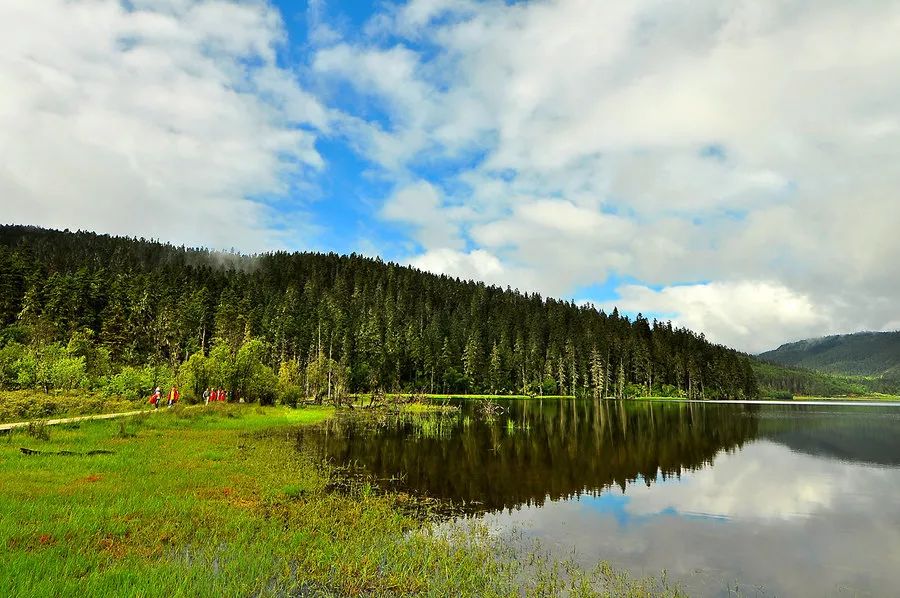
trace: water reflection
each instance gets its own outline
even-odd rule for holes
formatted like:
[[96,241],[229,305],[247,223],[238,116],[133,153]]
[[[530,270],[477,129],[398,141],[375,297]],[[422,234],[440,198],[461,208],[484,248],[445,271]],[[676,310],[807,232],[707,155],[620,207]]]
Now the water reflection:
[[746,446],[739,452],[719,455],[710,467],[684,475],[679,481],[651,485],[633,484],[624,491],[614,487],[600,496],[546,503],[542,508],[525,508],[509,512],[490,514],[483,518],[497,534],[513,538],[513,531],[525,534],[527,540],[538,538],[561,558],[575,552],[586,567],[601,559],[646,575],[664,569],[695,596],[893,596],[900,585],[900,508],[895,498],[900,488],[898,469],[829,460],[796,452],[764,439]]
[[307,434],[307,440],[325,457],[340,463],[357,463],[381,478],[403,473],[408,489],[439,498],[450,499],[486,510],[512,508],[598,492],[614,484],[624,490],[628,484],[640,479],[647,485],[707,465],[721,450],[734,450],[757,435],[757,419],[750,408],[726,404],[714,410],[695,404],[669,405],[645,402],[541,401],[509,401],[509,412],[495,419],[478,418],[470,409],[455,417],[391,418],[374,425],[361,423],[355,418],[334,420],[321,430]]
[[881,465],[900,466],[900,409],[894,407],[768,406],[759,414],[761,435],[800,452],[854,462],[862,462]]
[[363,425],[356,420],[338,420],[304,438],[325,456],[340,462],[356,462],[382,478],[404,473],[407,488],[437,497],[469,502],[474,513],[503,537],[513,538],[513,530],[539,540],[565,558],[575,554],[588,566],[602,559],[644,575],[665,569],[693,595],[758,595],[763,596],[896,595],[900,580],[900,410],[892,408],[625,403],[562,400],[510,402],[508,414],[490,421],[476,416],[469,404],[460,414],[444,418],[389,418]]

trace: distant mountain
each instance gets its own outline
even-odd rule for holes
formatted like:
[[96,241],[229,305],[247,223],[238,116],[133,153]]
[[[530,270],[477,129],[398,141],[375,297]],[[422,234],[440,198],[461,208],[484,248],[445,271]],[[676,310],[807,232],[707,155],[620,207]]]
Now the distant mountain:
[[774,350],[762,353],[758,357],[763,360],[782,365],[809,369],[836,374],[900,378],[900,332],[862,332],[854,334],[830,336],[785,344]]

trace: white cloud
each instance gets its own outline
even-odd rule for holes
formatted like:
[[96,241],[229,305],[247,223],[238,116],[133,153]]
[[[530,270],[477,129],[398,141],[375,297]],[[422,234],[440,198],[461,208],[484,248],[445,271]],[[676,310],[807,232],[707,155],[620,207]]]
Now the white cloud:
[[620,298],[606,305],[609,310],[615,305],[624,310],[674,314],[676,323],[697,331],[706,331],[711,340],[755,352],[762,351],[777,345],[785,338],[806,337],[824,332],[832,332],[833,317],[807,298],[777,283],[741,281],[734,283],[722,282],[666,287],[658,291],[642,286],[630,285],[620,288]]
[[381,213],[383,217],[393,220],[410,224],[415,227],[414,237],[424,247],[436,247],[444,249],[462,248],[463,242],[459,237],[458,222],[466,217],[468,210],[463,207],[452,208],[444,205],[443,199],[436,188],[427,182],[420,181],[397,189],[384,205]]
[[744,448],[738,453],[719,453],[711,466],[689,474],[676,483],[650,485],[633,484],[627,491],[628,501],[625,509],[632,515],[656,515],[671,509],[680,514],[732,518],[766,520],[788,520],[800,517],[820,516],[833,509],[841,496],[838,487],[851,487],[850,482],[859,483],[860,479],[880,480],[879,468],[854,464],[836,464],[820,458],[801,454],[792,456],[791,467],[771,468],[772,458],[784,457],[785,448],[771,441],[757,441]]
[[423,270],[468,279],[476,279],[492,282],[499,280],[504,269],[499,259],[495,256],[484,250],[479,249],[468,252],[444,248],[426,252],[411,261],[412,265]]
[[295,177],[324,166],[314,146],[315,130],[328,128],[329,111],[299,86],[293,74],[276,65],[276,47],[286,40],[279,13],[263,2],[163,0],[134,0],[130,10],[117,1],[12,0],[0,5],[0,154],[0,197],[4,221],[155,237],[187,243],[251,250],[281,245],[286,241],[273,235],[273,225],[284,230],[284,235],[309,233],[310,226],[291,219],[276,222],[268,203],[249,198],[282,195]]
[[[679,320],[742,349],[763,349],[803,335],[887,326],[897,320],[892,307],[900,297],[900,278],[891,274],[900,250],[900,236],[892,233],[900,214],[896,191],[900,186],[900,63],[900,4],[885,1],[853,4],[838,1],[761,3],[739,0],[593,2],[589,0],[550,0],[514,4],[498,1],[452,5],[442,1],[420,0],[387,10],[372,21],[371,38],[322,52],[319,71],[351,83],[392,115],[389,130],[368,124],[350,131],[359,147],[403,187],[418,177],[440,183],[437,192],[452,194],[453,202],[438,202],[431,221],[451,221],[460,234],[447,235],[446,246],[462,265],[461,239],[497,258],[503,277],[515,272],[544,292],[563,295],[615,273],[668,289],[658,292],[621,289],[628,309],[674,313]],[[431,165],[481,151],[485,159],[463,163],[452,175]],[[441,218],[444,208],[462,203],[471,209],[466,217]],[[439,247],[433,242],[421,257],[433,265],[452,261],[434,259]],[[691,281],[713,281],[710,285],[672,286]]]

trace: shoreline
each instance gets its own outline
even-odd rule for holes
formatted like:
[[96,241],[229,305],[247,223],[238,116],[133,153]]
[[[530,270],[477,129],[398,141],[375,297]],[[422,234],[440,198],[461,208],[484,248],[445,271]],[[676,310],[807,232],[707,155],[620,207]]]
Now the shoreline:
[[[633,399],[597,399],[606,402],[639,402],[643,401],[712,404],[784,405],[841,406],[879,406],[900,407],[900,400],[890,399],[881,400],[877,399],[817,398],[785,400],[745,399],[692,399],[672,397],[638,397]],[[423,395],[427,400],[449,400],[453,399],[474,400],[537,400],[546,399],[550,400],[565,399],[592,400],[588,397],[581,398],[570,395],[539,396],[515,395],[460,395]]]

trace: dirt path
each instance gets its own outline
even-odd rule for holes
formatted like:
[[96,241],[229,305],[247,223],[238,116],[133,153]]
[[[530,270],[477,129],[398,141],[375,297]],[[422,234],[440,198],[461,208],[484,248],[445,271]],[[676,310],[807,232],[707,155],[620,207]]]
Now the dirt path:
[[[148,412],[147,410],[135,410],[125,412],[106,414],[92,415],[64,418],[45,420],[36,420],[41,421],[46,425],[53,425],[78,422],[89,420],[97,420],[112,419],[136,415],[141,413]],[[0,424],[0,432],[3,432],[19,428],[26,427],[33,422],[26,421],[20,422]]]

